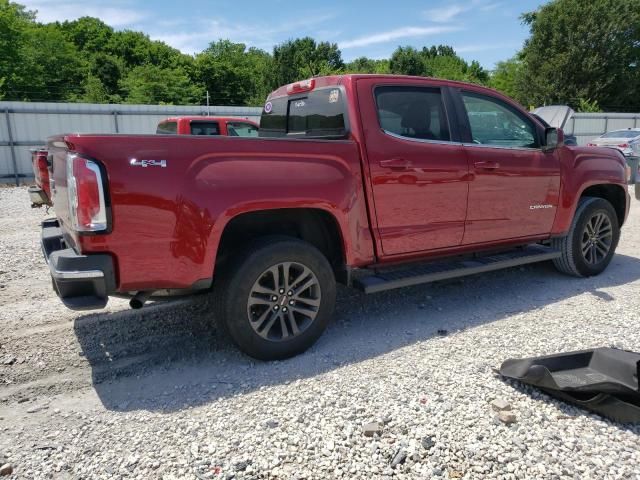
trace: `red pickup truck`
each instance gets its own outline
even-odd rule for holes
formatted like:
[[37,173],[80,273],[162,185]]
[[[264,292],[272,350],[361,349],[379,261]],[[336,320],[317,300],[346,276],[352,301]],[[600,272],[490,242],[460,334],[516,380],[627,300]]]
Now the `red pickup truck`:
[[140,308],[149,297],[211,291],[214,298],[212,315],[244,352],[261,359],[285,358],[304,351],[316,341],[329,322],[334,307],[337,281],[369,293],[547,260],[564,273],[581,277],[600,274],[612,259],[629,207],[624,157],[613,149],[565,146],[561,129],[547,128],[519,105],[497,92],[476,85],[418,77],[379,75],[348,75],[317,78],[281,87],[269,96],[264,106],[259,138],[134,135],[66,135],[49,138],[49,150],[53,155],[53,192],[57,218],[43,223],[42,242],[57,294],[70,309],[104,308],[109,296],[131,296],[131,307]]

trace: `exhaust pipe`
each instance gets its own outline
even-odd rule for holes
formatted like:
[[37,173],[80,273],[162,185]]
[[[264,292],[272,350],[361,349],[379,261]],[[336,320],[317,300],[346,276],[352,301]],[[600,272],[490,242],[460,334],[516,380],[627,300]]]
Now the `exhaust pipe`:
[[141,309],[149,298],[153,293],[153,291],[140,291],[130,300],[129,304],[132,309]]

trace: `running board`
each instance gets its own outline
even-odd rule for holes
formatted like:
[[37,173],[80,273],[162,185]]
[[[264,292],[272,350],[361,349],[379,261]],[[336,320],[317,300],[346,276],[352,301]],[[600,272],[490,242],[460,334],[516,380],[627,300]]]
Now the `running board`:
[[561,256],[560,252],[551,248],[540,245],[531,245],[526,247],[501,253],[479,256],[461,260],[437,261],[399,269],[380,271],[374,274],[354,279],[354,287],[366,293],[374,293],[386,290],[456,278],[523,265],[533,263],[551,260]]

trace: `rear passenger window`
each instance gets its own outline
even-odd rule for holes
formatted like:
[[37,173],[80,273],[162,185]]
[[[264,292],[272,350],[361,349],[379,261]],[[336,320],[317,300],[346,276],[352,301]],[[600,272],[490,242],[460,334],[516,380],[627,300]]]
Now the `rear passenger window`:
[[443,101],[440,89],[419,87],[401,86],[378,87],[375,92],[379,122],[382,129],[389,133],[395,134],[404,137],[423,140],[450,141],[451,137]]
[[191,122],[190,127],[191,131],[191,135],[206,135],[204,136],[218,135],[220,134],[218,122]]
[[176,134],[177,132],[177,123],[175,122],[161,122],[157,127],[156,134],[165,134],[163,135]]
[[227,124],[228,136],[253,137],[258,137],[258,128],[251,124],[243,122],[228,122]]

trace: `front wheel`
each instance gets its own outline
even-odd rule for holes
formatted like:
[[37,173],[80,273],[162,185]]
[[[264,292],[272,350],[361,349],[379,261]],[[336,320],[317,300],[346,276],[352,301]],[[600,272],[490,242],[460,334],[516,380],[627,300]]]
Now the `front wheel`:
[[554,259],[554,264],[559,271],[573,276],[584,277],[596,275],[602,272],[609,264],[614,254],[619,240],[620,230],[617,215],[612,205],[608,201],[601,198],[585,197],[580,200],[568,236],[552,240],[552,246],[561,252],[561,257]]
[[334,274],[329,263],[322,253],[312,245],[293,238],[276,237],[259,240],[248,247],[216,275],[215,300],[219,323],[223,322],[231,337],[241,350],[253,357],[264,360],[274,360],[287,358],[305,351],[320,337],[330,320],[335,305],[336,289]]

